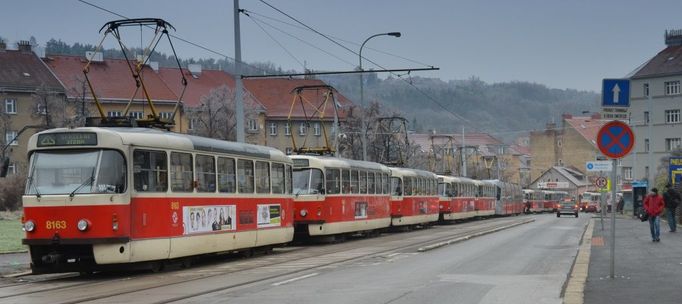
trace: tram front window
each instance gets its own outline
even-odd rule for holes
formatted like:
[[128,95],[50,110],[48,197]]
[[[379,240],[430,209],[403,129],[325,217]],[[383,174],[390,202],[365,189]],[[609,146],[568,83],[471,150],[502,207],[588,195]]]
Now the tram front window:
[[59,151],[37,151],[31,155],[31,171],[27,180],[26,194],[33,195],[99,193],[125,193],[126,177],[126,166],[123,156],[118,152],[111,150],[63,150]]
[[317,169],[312,169],[295,169],[293,173],[293,190],[295,195],[318,194],[324,193],[324,180],[323,175],[321,170]]

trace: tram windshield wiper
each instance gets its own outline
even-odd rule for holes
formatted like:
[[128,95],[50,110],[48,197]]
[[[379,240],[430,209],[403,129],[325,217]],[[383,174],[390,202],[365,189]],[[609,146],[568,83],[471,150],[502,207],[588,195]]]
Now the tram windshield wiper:
[[75,189],[69,194],[69,197],[73,198],[75,195],[75,193],[83,187],[90,184],[94,181],[94,171],[93,169],[93,174],[84,181]]
[[[41,198],[41,195],[36,184],[33,182],[34,180],[32,175],[29,179],[28,184],[29,182],[28,187],[29,189],[33,188],[35,191],[35,193],[37,198]],[[29,191],[30,193],[30,190]]]

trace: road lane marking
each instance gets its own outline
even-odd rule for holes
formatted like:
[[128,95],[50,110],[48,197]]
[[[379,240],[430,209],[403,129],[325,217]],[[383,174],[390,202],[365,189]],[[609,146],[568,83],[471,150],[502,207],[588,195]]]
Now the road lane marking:
[[318,275],[320,273],[312,273],[302,276],[298,277],[283,281],[271,284],[273,285],[271,286],[278,286],[289,283],[304,279]]

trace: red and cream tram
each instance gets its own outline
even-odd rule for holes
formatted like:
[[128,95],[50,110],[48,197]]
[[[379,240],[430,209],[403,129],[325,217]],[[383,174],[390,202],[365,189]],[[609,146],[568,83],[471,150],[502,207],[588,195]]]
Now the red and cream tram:
[[476,211],[476,215],[480,217],[486,217],[491,216],[495,214],[495,206],[496,202],[495,197],[496,189],[493,183],[488,181],[474,180],[476,186],[478,191],[477,193],[477,197],[475,200]]
[[291,188],[291,159],[279,150],[266,147],[223,141],[145,128],[87,128],[48,130],[31,136],[28,146],[30,161],[29,174],[23,199],[24,212],[23,225],[26,235],[23,243],[29,247],[33,272],[84,271],[103,269],[107,266],[154,261],[143,265],[160,266],[167,261],[201,254],[241,250],[291,242],[294,234]]
[[295,211],[294,220],[297,233],[301,233],[311,236],[324,236],[369,231],[389,227],[391,222],[390,211],[390,171],[388,167],[377,163],[344,159],[331,157],[297,155],[291,157],[294,163],[293,184],[293,193],[295,197]]
[[487,181],[494,184],[496,188],[496,200],[495,215],[518,215],[524,211],[523,193],[521,187],[518,185],[513,183],[505,182],[498,180],[491,180]]
[[400,168],[390,167],[391,175],[391,226],[410,226],[427,224],[438,220],[439,216],[439,197],[437,193],[437,176],[433,173],[421,170],[405,168]]

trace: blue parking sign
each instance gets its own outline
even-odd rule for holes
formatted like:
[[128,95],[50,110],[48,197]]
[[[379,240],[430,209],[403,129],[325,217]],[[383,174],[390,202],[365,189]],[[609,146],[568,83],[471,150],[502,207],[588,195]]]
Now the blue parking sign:
[[603,79],[602,102],[602,107],[630,107],[630,83],[629,79]]

